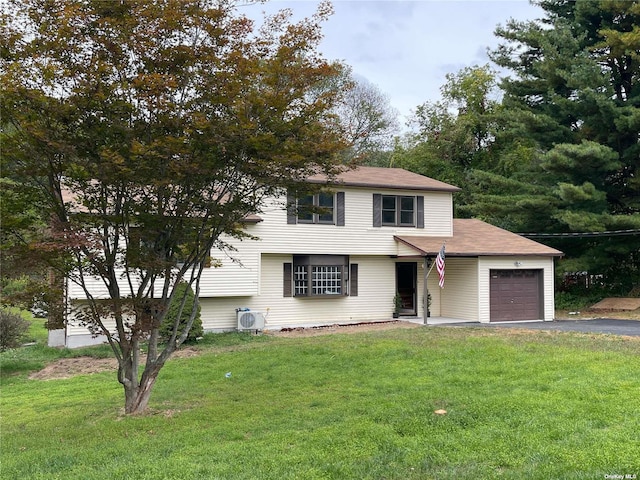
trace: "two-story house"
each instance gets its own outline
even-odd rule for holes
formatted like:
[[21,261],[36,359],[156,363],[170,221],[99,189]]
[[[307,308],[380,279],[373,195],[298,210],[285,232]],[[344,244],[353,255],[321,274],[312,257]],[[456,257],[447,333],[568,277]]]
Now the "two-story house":
[[[231,330],[239,327],[238,308],[264,315],[265,329],[277,329],[285,327],[382,321],[391,320],[396,294],[401,297],[401,316],[425,321],[427,308],[432,318],[442,317],[467,321],[489,322],[498,321],[553,320],[554,314],[554,257],[562,255],[559,251],[475,219],[454,219],[452,195],[457,187],[398,168],[361,167],[342,174],[330,184],[322,177],[309,178],[309,182],[327,184],[322,193],[296,198],[291,196],[273,199],[260,215],[248,219],[245,231],[260,240],[235,241],[233,254],[213,251],[212,256],[220,261],[221,267],[205,269],[201,281],[202,320],[205,331]],[[84,328],[68,325],[65,345],[74,346],[96,342]],[[438,274],[431,266],[442,245],[446,245],[445,281],[443,289],[438,286]],[[79,290],[69,288],[70,299],[79,295]],[[311,204],[319,209],[304,208]]]

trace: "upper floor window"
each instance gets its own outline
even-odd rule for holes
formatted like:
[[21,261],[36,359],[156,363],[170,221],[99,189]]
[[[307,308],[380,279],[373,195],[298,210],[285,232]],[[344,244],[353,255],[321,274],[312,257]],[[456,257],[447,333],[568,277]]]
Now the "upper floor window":
[[415,226],[415,197],[411,196],[394,196],[382,195],[382,225],[401,226]]
[[128,263],[134,266],[151,265],[160,262],[173,262],[178,268],[182,268],[186,262],[196,263],[196,259],[201,259],[205,267],[211,267],[212,262],[209,250],[204,252],[203,245],[208,239],[203,235],[201,239],[195,231],[185,232],[180,243],[171,247],[162,235],[136,226],[129,226],[126,258]]
[[318,193],[318,194],[302,196],[298,200],[298,223],[315,223],[334,224],[335,202],[335,195],[332,193]]
[[341,226],[345,226],[345,192],[320,192],[320,193],[304,195],[297,198],[290,194],[287,197],[287,224],[305,223],[312,224],[323,224]]
[[373,194],[373,227],[387,226],[424,228],[424,196],[389,195]]

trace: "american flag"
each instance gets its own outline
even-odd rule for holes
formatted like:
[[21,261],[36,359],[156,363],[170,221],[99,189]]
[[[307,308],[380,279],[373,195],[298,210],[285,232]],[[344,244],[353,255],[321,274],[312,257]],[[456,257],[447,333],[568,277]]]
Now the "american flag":
[[443,244],[436,258],[436,268],[438,273],[439,279],[438,283],[440,288],[444,288],[445,272],[445,245]]

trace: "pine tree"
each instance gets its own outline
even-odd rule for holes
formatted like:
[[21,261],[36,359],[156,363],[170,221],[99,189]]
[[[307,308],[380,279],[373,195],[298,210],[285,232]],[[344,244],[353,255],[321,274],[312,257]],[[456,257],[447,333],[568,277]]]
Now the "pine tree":
[[[527,221],[526,227],[546,232],[599,232],[640,229],[640,142],[640,1],[620,2],[603,0],[599,1],[539,1],[546,15],[542,20],[529,22],[512,21],[495,32],[504,42],[490,55],[499,66],[511,70],[513,77],[505,79],[500,86],[504,89],[502,130],[504,146],[517,142],[535,150],[534,159],[525,170],[525,176],[536,181],[545,191],[538,197],[548,203],[543,212],[536,211],[540,221]],[[639,282],[640,270],[638,255],[640,236],[636,230],[635,235],[591,237],[557,244],[569,257],[563,269],[578,269],[607,275],[609,283],[621,283],[626,289]],[[523,206],[515,204],[514,211]]]

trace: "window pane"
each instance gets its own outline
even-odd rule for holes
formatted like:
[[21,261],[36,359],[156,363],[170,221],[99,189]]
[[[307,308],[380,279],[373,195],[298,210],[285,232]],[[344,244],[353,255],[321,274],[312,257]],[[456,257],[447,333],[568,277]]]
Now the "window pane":
[[313,203],[313,195],[306,195],[298,199],[298,220],[304,222],[313,222],[313,215],[312,211]]
[[413,212],[407,212],[403,211],[401,212],[400,223],[403,225],[413,225],[414,223],[414,217]]
[[413,211],[414,207],[414,197],[401,197],[401,210],[409,210]]
[[300,197],[298,200],[298,204],[300,207],[303,206],[312,206],[313,204],[313,195],[307,195]]
[[332,208],[334,204],[334,196],[333,194],[325,193],[320,193],[318,199],[319,197],[319,201],[318,203],[320,207],[330,207]]
[[308,267],[303,265],[296,265],[294,271],[294,295],[298,296],[299,295],[306,296],[308,293]]
[[383,211],[382,214],[382,223],[384,224],[388,224],[395,225],[396,221],[396,216],[395,211]]
[[339,295],[342,291],[342,266],[312,266],[312,291],[313,295]]
[[321,209],[318,215],[318,221],[321,223],[334,223],[334,195],[327,193],[322,193],[318,195],[318,205]]
[[382,196],[382,223],[388,225],[395,225],[397,221],[396,216],[396,196]]
[[395,210],[396,206],[396,197],[394,196],[383,196],[382,199],[382,208],[384,209],[388,209]]
[[400,197],[400,225],[414,225],[414,211],[415,197]]
[[333,223],[334,219],[333,212],[329,213],[322,213],[318,215],[318,219],[319,223]]

